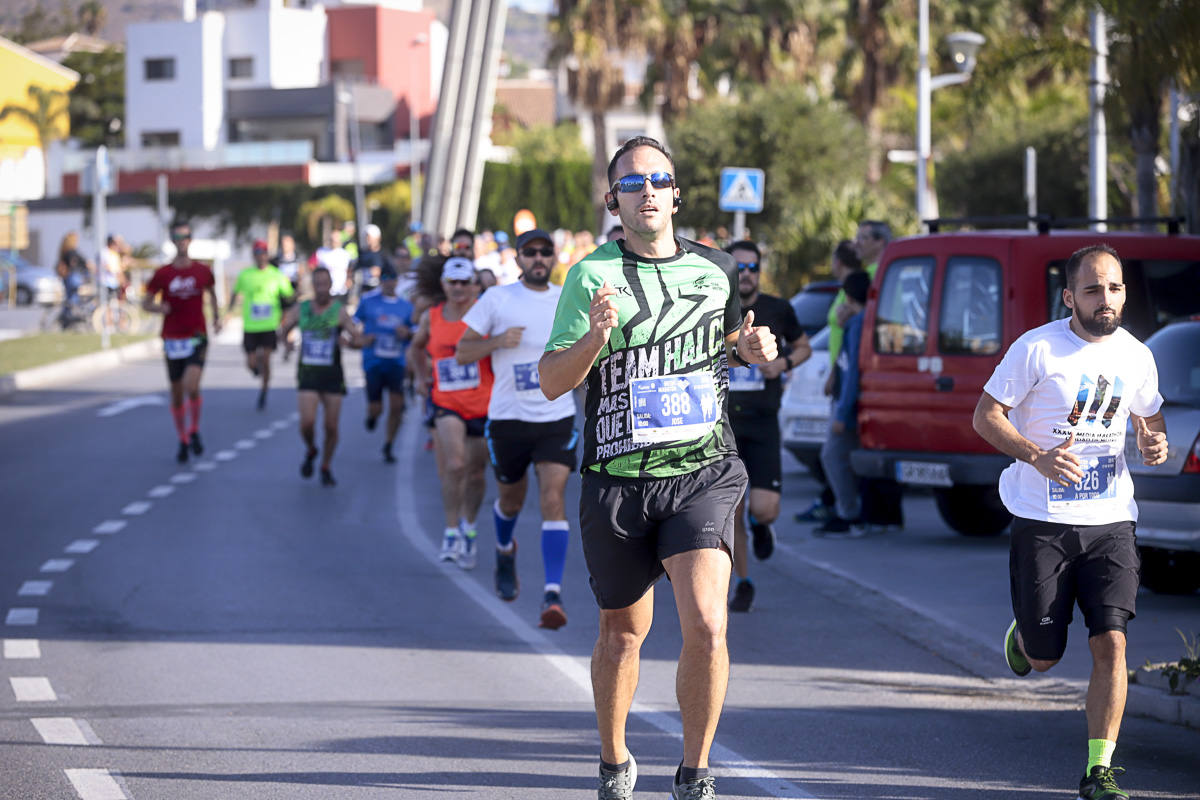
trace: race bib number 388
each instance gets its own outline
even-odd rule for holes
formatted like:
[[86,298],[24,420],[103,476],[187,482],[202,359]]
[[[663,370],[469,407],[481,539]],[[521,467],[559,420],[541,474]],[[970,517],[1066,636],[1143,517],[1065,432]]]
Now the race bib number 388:
[[1066,486],[1048,480],[1049,502],[1054,503],[1071,503],[1114,498],[1116,491],[1116,455],[1108,455],[1083,459],[1084,476],[1081,482]]
[[664,443],[698,438],[710,432],[717,421],[718,409],[716,388],[711,373],[633,379],[629,384],[633,441],[641,443]]

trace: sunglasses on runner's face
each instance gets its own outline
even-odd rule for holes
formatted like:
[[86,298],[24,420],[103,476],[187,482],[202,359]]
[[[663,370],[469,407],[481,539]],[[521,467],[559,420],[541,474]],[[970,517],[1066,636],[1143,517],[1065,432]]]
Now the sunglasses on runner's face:
[[460,286],[465,286],[471,284],[472,280],[447,279],[446,282],[451,285]]
[[176,232],[171,234],[171,238],[176,241],[188,240],[192,239],[191,238],[190,232]]
[[668,188],[674,186],[673,177],[669,172],[661,171],[643,175],[632,174],[621,177],[612,187],[612,193],[632,193],[642,191],[645,183],[648,179],[653,188],[658,189]]
[[534,248],[536,247],[526,247],[521,250],[523,256],[526,258],[533,258],[536,256],[540,256],[548,258],[554,255],[554,249],[550,247]]
[[758,273],[760,269],[758,262],[738,262],[738,272],[747,270],[753,273]]

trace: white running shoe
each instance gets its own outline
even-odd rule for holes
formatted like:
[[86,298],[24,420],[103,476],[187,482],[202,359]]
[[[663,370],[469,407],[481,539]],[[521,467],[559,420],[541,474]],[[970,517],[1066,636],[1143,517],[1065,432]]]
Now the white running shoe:
[[476,565],[477,561],[477,537],[473,536],[465,536],[460,538],[461,546],[458,557],[457,562],[460,567],[465,570],[473,569]]
[[460,537],[456,534],[447,533],[444,537],[442,547],[439,554],[439,561],[446,562],[455,562],[459,560],[460,556]]

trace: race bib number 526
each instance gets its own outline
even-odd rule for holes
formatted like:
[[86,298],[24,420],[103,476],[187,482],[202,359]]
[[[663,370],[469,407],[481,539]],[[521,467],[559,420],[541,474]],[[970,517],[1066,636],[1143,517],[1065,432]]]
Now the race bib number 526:
[[1111,498],[1115,496],[1116,486],[1115,474],[1116,470],[1116,455],[1107,455],[1083,459],[1083,479],[1079,482],[1065,487],[1053,481],[1048,481],[1049,491],[1049,502],[1054,503],[1066,503],[1081,502]]

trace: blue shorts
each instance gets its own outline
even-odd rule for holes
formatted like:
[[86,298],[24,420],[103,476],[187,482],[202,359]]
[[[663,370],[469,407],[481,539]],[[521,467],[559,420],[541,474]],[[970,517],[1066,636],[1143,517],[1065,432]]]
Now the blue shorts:
[[369,369],[365,370],[367,400],[372,403],[381,402],[384,390],[394,394],[402,394],[404,390],[405,364],[398,360],[387,360],[374,363]]

